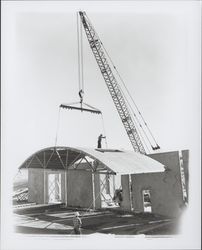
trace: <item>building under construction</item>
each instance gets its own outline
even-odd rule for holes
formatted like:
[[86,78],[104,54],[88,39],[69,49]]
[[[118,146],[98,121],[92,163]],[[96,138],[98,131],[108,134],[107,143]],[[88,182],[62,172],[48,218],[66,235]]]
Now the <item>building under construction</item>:
[[[183,188],[181,169],[183,163],[183,168],[185,172],[186,182],[187,184],[188,168],[188,151],[182,151],[182,156],[180,157],[179,152],[172,152],[152,154],[147,156],[139,154],[135,152],[115,150],[83,149],[79,149],[63,147],[55,147],[51,148],[47,148],[35,153],[26,160],[19,169],[28,168],[28,201],[32,203],[41,204],[53,204],[62,203],[69,207],[74,207],[90,209],[112,208],[115,207],[125,211],[132,211],[136,213],[145,212],[150,212],[170,217],[174,217],[178,216],[184,206],[185,198],[183,192]],[[120,207],[113,202],[115,191],[121,189],[122,193],[122,200],[120,203]]]
[[[99,147],[95,149],[83,148],[60,147],[56,145],[54,147],[46,148],[34,153],[18,168],[21,169],[28,169],[28,203],[33,203],[37,205],[49,205],[62,204],[65,208],[72,209],[101,210],[112,209],[119,211],[137,214],[147,213],[163,216],[167,218],[175,218],[179,216],[188,200],[188,150],[159,153],[147,153],[147,147],[151,147],[153,151],[160,149],[160,148],[137,107],[133,101],[136,111],[132,110],[115,77],[113,70],[117,71],[85,12],[79,12],[78,17],[80,20],[78,29],[81,33],[81,25],[86,33],[89,44],[114,103],[132,146],[135,152],[129,151],[110,149],[103,149]],[[80,92],[79,90],[80,103],[74,104],[60,104],[61,108],[94,113],[100,115],[101,111],[83,102],[82,74],[82,49],[81,42],[78,43],[79,53]],[[78,33],[78,37],[82,35]]]

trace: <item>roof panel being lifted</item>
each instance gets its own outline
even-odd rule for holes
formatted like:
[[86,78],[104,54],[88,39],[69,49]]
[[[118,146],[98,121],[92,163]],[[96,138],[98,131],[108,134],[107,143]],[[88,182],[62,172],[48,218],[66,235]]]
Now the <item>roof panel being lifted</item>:
[[[80,148],[62,147],[51,147],[39,151],[30,156],[19,168],[31,168],[64,169],[68,169],[73,164],[77,161],[83,158],[88,157],[96,161],[111,173],[118,174],[134,174],[147,173],[164,172],[165,170],[164,165],[155,160],[154,160],[147,156],[142,154],[131,151],[123,151],[112,149],[108,150],[100,149]],[[58,164],[55,164],[57,160]],[[38,165],[36,165],[38,160]],[[54,164],[51,162],[54,161]]]
[[96,149],[85,149],[87,148],[83,149],[88,154],[92,156],[100,161],[111,169],[118,174],[133,174],[148,173],[159,172],[163,172],[166,170],[165,169],[164,165],[157,161],[152,159],[149,157],[145,155],[132,151],[109,150],[100,150],[100,151]]

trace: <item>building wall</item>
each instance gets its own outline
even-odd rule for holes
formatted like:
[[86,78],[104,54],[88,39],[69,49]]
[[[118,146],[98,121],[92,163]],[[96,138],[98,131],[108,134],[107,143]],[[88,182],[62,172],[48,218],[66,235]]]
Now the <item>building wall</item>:
[[46,169],[45,172],[45,179],[44,177],[45,185],[44,202],[45,203],[49,203],[48,186],[48,175],[51,174],[61,174],[61,202],[64,203],[65,203],[66,199],[65,198],[65,170],[54,170]]
[[38,204],[43,204],[44,202],[44,171],[43,169],[35,168],[29,168],[28,171],[28,202],[35,202]]
[[121,177],[121,181],[122,191],[123,189],[122,193],[122,197],[123,199],[121,203],[121,207],[123,210],[130,211],[131,209],[130,191],[129,188],[129,175],[122,175]]
[[168,167],[169,169],[162,173],[155,173],[135,174],[131,175],[132,185],[132,197],[133,207],[135,212],[144,212],[142,190],[150,190],[151,195],[152,211],[154,213],[163,215],[173,217],[177,216],[181,211],[183,203],[183,198],[181,180],[179,158],[178,152],[168,152],[166,153],[162,153],[150,155],[150,157],[157,160]]
[[153,173],[149,174],[141,174],[133,175],[131,176],[132,180],[133,200],[133,204],[134,212],[144,212],[143,201],[143,193],[142,195],[143,190],[150,190],[151,198],[152,209],[152,213],[164,215],[169,217],[173,217],[177,216],[180,211],[180,205],[182,205],[182,200],[177,197],[173,191],[172,184],[173,184],[172,179],[168,178],[165,178],[166,174],[156,173]]
[[63,170],[55,170],[53,171],[49,169],[30,168],[28,170],[28,201],[31,202],[35,202],[38,204],[46,204],[49,202],[48,187],[48,175],[51,174],[61,174],[61,202],[64,203],[65,203],[65,171]]
[[[95,208],[101,208],[101,203],[100,186],[100,175],[97,173],[93,173],[92,179],[93,183],[94,194],[95,204]],[[77,170],[91,169],[91,168],[87,162],[81,162],[83,163],[79,163],[77,167]],[[95,167],[99,167],[99,163],[95,163],[98,165]],[[91,164],[93,164],[92,161]],[[94,178],[94,182],[93,180]]]
[[169,170],[166,173],[166,178],[170,179],[170,184],[172,191],[173,194],[179,202],[180,201],[183,199],[183,194],[181,176],[180,166],[179,151],[174,151],[172,152],[167,152],[154,154],[148,155],[150,157],[158,161],[168,167]]
[[[151,191],[152,211],[154,213],[170,216],[176,216],[180,210],[183,203],[182,189],[180,172],[179,157],[178,152],[168,152],[166,153],[162,153],[147,155],[150,157],[160,162],[169,168],[165,173],[159,173],[137,174],[131,175],[132,185],[132,202],[130,198],[129,181],[129,176],[125,175],[121,176],[121,182],[123,191],[122,195],[123,199],[121,206],[124,210],[131,210],[131,201],[135,212],[144,212],[142,191],[148,189]],[[100,178],[99,174],[94,174],[94,185],[92,181],[92,174],[90,171],[76,170],[68,170],[65,178],[65,170],[45,170],[45,177],[44,174],[44,169],[36,168],[28,168],[28,202],[35,202],[38,204],[48,203],[48,173],[61,173],[61,185],[62,201],[64,204],[67,200],[67,205],[72,206],[84,207],[89,208],[89,206],[93,207],[93,184],[94,186],[95,208],[101,208],[100,185]],[[182,151],[186,178],[188,179],[188,155],[187,151]]]
[[95,173],[94,176],[94,190],[95,204],[95,208],[97,209],[101,208],[101,199],[100,190],[101,192],[100,187],[100,175],[97,173]]
[[183,165],[185,178],[185,184],[187,195],[187,202],[189,199],[189,172],[188,168],[189,160],[189,151],[187,150],[182,150]]
[[[75,170],[67,171],[65,177],[65,170],[54,170],[46,169],[46,170],[38,168],[28,168],[28,202],[35,202],[38,204],[46,204],[49,202],[48,183],[48,174],[56,174],[61,173],[61,202],[66,203],[70,206],[87,207],[88,208],[93,202],[93,194],[92,173],[90,172],[79,170]],[[95,174],[95,180],[94,185],[95,191],[95,195],[98,195],[100,191],[99,188],[100,188],[97,182],[99,180],[99,176]],[[96,206],[97,208],[101,207],[101,202],[99,198],[96,201]],[[65,184],[66,181],[66,186]]]
[[87,171],[79,170],[69,170],[67,176],[67,205],[70,206],[84,207],[85,208],[93,207],[93,194],[92,173]]

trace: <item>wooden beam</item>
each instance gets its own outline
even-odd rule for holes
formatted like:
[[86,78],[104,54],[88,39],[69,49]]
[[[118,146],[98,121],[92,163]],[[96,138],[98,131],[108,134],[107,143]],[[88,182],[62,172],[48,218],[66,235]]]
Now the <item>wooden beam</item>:
[[77,168],[80,164],[84,158],[81,158],[79,162],[76,166],[75,168],[74,166],[74,169],[78,169]]
[[43,168],[45,168],[44,164],[42,163],[37,154],[35,154],[35,157],[38,161],[42,167]]
[[49,158],[45,166],[46,169],[47,167],[49,162],[53,155],[55,151],[55,149],[54,149]]
[[36,155],[33,155],[30,161],[27,165],[26,168],[29,168],[30,165],[35,156]]
[[65,165],[64,164],[58,151],[57,150],[56,148],[56,153],[64,169],[65,169]]
[[80,158],[78,157],[82,157],[80,156],[83,154],[79,153],[76,158],[75,158],[71,164],[71,165],[68,166],[68,168],[69,168],[74,165],[74,163]]
[[85,158],[87,157],[84,157],[84,158],[93,171],[94,173],[95,171],[95,170],[91,163]]
[[66,153],[66,159],[65,166],[67,170],[68,167],[68,162],[69,152],[67,148]]

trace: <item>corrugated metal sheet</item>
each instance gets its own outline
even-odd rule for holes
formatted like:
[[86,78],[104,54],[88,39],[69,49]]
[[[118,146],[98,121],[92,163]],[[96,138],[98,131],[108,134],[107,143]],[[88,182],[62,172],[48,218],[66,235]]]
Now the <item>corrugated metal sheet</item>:
[[[111,171],[118,174],[136,174],[145,173],[164,172],[165,170],[164,165],[157,161],[147,156],[131,151],[109,150],[103,150],[84,148],[59,147],[58,147],[56,148],[49,148],[43,149],[37,152],[28,158],[19,168],[26,168],[27,166],[41,168],[42,166],[37,162],[37,166],[34,165],[34,162],[29,165],[30,159],[36,155],[39,157],[44,153],[45,155],[50,154],[53,149],[58,151],[59,155],[66,154],[68,153],[68,161],[69,161],[67,165],[70,165],[78,155],[84,156],[88,156],[96,160],[102,164],[106,167]],[[55,157],[52,157],[49,162],[47,168],[58,169],[57,164],[50,161],[55,161]],[[57,160],[59,163],[59,158]]]

